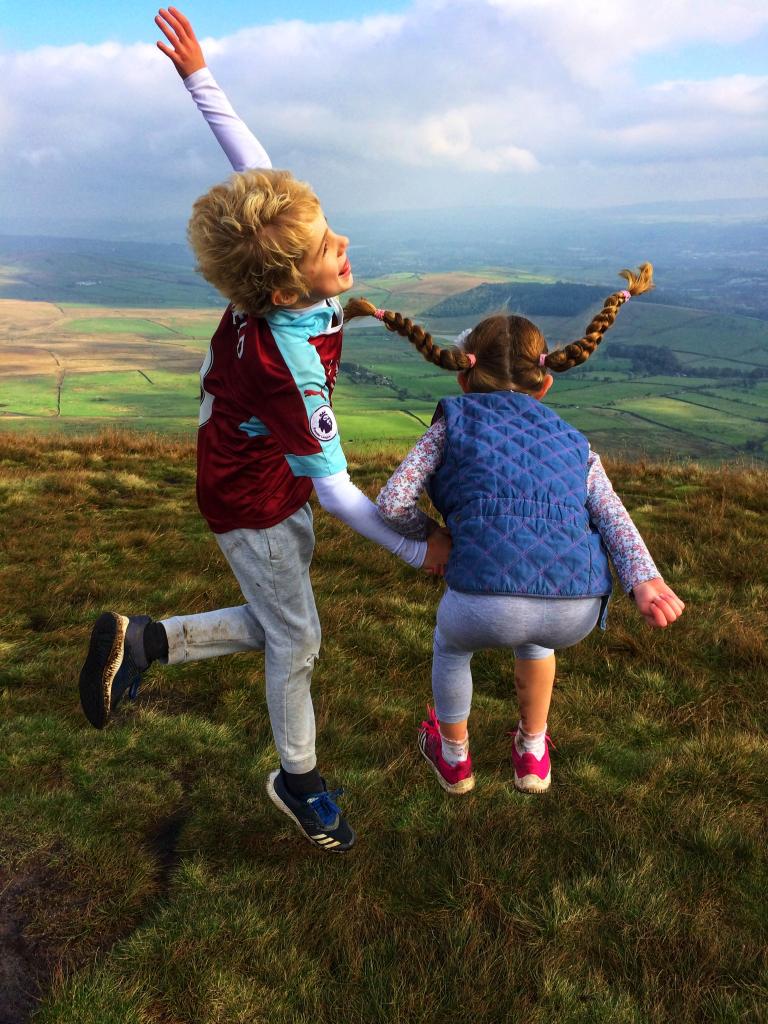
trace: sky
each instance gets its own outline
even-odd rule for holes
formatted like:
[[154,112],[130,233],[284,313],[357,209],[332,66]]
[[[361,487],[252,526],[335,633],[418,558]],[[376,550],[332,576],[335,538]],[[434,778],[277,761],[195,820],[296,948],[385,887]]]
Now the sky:
[[[768,3],[761,0],[649,0],[643,5],[619,4],[614,0],[340,0],[331,4],[296,0],[189,0],[181,5],[198,32],[210,67],[237,110],[267,149],[273,162],[312,182],[329,214],[507,205],[549,208],[591,208],[651,202],[768,197]],[[0,233],[67,234],[183,241],[183,224],[195,198],[231,170],[168,60],[155,47],[154,9],[128,0],[115,4],[41,0],[31,12],[15,0],[0,0]]]

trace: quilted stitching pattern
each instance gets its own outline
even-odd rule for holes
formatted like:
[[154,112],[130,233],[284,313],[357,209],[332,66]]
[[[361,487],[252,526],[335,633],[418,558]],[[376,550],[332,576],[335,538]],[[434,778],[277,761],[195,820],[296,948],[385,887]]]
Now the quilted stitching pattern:
[[446,454],[442,465],[432,480],[431,496],[446,520],[454,538],[454,549],[445,579],[454,590],[489,593],[511,593],[551,597],[595,596],[610,593],[611,581],[606,554],[585,509],[588,448],[587,439],[548,408],[530,397],[510,391],[445,399],[441,404],[446,420]]

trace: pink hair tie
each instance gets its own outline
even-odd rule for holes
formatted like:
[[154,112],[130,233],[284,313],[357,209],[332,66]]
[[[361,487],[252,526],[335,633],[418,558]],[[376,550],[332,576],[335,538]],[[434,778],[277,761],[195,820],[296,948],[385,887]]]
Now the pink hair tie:
[[376,309],[373,315],[376,318],[383,321],[386,311],[383,309]]
[[547,353],[541,353],[539,357],[538,364],[540,367],[544,367],[546,365]]
[[469,362],[469,369],[473,368],[476,363],[476,358],[475,354],[469,353],[465,353],[466,357]]
[[622,290],[619,294],[623,297],[625,301],[629,301],[632,297],[631,293],[627,290]]

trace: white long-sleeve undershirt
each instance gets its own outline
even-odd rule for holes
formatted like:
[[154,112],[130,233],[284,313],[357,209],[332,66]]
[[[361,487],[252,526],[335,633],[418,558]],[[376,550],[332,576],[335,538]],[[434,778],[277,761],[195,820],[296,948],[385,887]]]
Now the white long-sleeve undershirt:
[[271,160],[261,144],[237,114],[207,66],[200,69],[184,79],[184,84],[236,172],[257,168],[272,168]]
[[341,520],[357,532],[385,548],[414,568],[421,568],[426,557],[427,547],[426,541],[407,538],[396,532],[384,522],[376,506],[351,480],[347,472],[343,471],[326,477],[313,478],[314,487],[321,506],[330,514]]

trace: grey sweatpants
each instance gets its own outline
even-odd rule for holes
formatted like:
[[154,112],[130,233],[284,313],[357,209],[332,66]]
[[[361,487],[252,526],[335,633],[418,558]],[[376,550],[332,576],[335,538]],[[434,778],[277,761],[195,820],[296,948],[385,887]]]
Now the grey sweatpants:
[[320,648],[321,632],[309,575],[314,543],[311,508],[308,503],[283,522],[263,530],[238,529],[215,537],[240,585],[246,604],[195,615],[172,617],[162,622],[168,637],[169,665],[246,651],[264,651],[265,658],[266,699],[272,730],[282,766],[290,773],[305,773],[316,766],[314,712],[310,693],[311,673]]
[[534,660],[548,657],[557,649],[573,645],[590,633],[597,623],[602,605],[602,598],[553,599],[508,595],[470,594],[447,589],[438,608],[433,651],[432,687],[437,718],[440,722],[457,723],[466,720],[471,710],[472,692],[471,659],[474,652],[486,648],[512,648],[516,658]]

